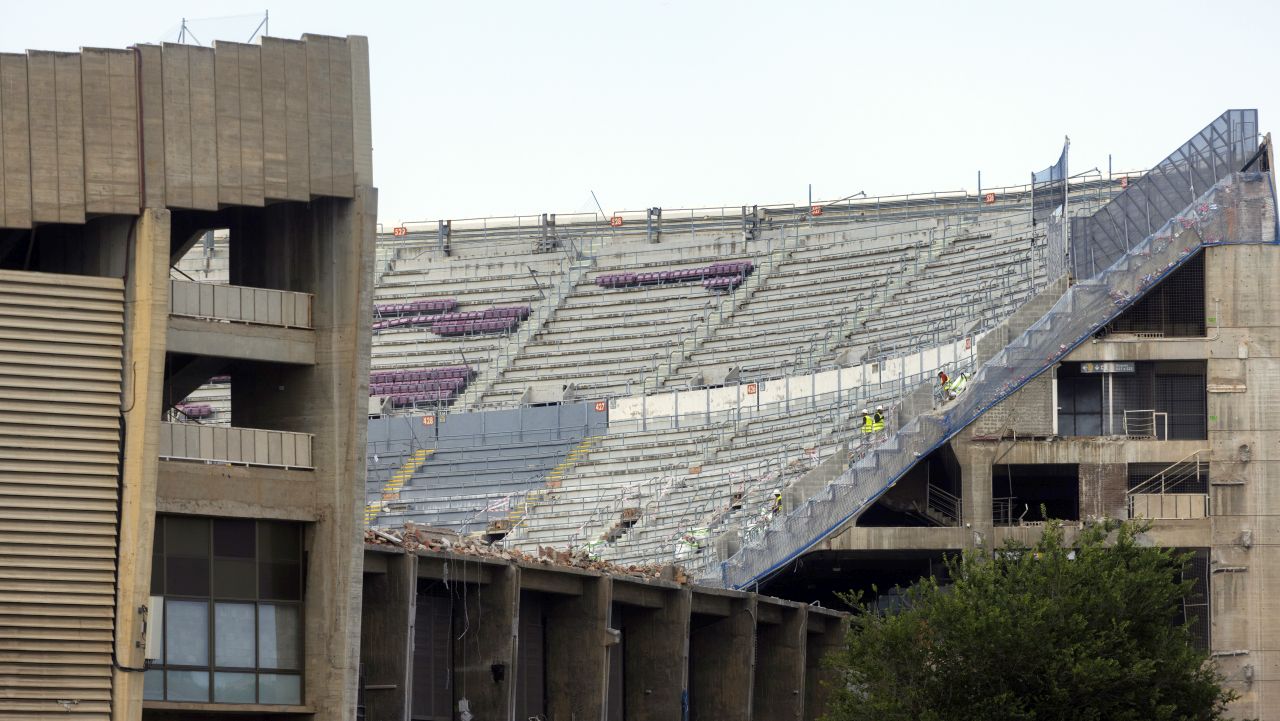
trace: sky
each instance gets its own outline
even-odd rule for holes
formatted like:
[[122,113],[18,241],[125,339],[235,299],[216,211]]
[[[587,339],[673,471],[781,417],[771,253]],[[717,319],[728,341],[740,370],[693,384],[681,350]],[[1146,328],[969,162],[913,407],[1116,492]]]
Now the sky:
[[272,35],[294,39],[306,32],[370,38],[375,183],[379,189],[379,220],[385,227],[420,220],[557,213],[627,210],[791,203],[834,199],[864,191],[869,195],[970,190],[1019,184],[1056,160],[1065,136],[1071,137],[1071,172],[1133,170],[1153,165],[1227,108],[1258,108],[1263,132],[1280,110],[1279,45],[1266,41],[1280,16],[1280,2],[1247,0],[1219,6],[1210,3],[1076,0],[1070,3],[1010,2],[819,2],[568,0],[360,2],[125,0],[48,0],[5,11],[0,28],[0,52],[108,47],[175,39],[184,17],[200,42],[248,39],[266,9]]

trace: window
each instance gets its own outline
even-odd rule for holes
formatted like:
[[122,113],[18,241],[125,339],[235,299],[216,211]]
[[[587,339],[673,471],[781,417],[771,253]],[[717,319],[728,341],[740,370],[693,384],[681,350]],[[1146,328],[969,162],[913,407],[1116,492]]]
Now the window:
[[295,705],[302,703],[302,592],[301,524],[247,519],[217,519],[158,515],[153,552],[152,597],[144,699],[188,702]]

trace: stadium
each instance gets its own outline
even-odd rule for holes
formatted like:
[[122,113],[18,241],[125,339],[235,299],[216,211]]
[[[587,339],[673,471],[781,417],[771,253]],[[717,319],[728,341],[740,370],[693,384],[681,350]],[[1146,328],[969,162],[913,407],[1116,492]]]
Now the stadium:
[[1070,174],[1069,147],[1024,186],[772,205],[436,220],[380,229],[373,180],[368,44],[362,36],[302,39],[0,55],[0,404],[0,719],[815,719],[825,711],[833,673],[821,661],[843,638],[841,591],[865,590],[882,606],[952,553],[1035,539],[1051,517],[1076,530],[1105,519],[1147,518],[1149,542],[1194,553],[1186,617],[1238,696],[1233,715],[1277,719],[1280,665],[1273,597],[1278,501],[1268,490],[1277,457],[1277,219],[1271,145],[1254,110],[1227,109],[1147,171]]

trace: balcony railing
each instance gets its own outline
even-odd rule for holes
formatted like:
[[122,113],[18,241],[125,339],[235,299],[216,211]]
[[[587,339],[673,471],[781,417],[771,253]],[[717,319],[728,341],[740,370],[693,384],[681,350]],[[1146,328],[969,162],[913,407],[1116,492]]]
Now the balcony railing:
[[170,279],[170,311],[172,315],[245,323],[300,328],[312,328],[312,295],[306,293]]
[[159,457],[164,460],[191,461],[221,464],[274,467],[293,469],[312,469],[312,434],[208,425],[192,423],[178,423],[162,422],[161,427]]

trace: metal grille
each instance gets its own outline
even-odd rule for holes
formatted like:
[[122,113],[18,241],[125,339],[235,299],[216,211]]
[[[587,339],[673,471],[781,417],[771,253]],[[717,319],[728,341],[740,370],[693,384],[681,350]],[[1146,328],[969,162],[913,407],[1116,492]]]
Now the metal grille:
[[1088,278],[1105,269],[1215,184],[1232,173],[1243,169],[1258,149],[1258,122],[1256,109],[1226,111],[1099,211],[1088,218],[1072,218],[1070,235],[1073,272],[1076,278]]
[[1152,491],[1166,493],[1207,493],[1209,484],[1209,462],[1195,460],[1184,464],[1164,463],[1128,463],[1128,489],[1132,490],[1163,473],[1168,480],[1165,485],[1152,484]]
[[1145,337],[1203,337],[1206,331],[1204,259],[1202,253],[1198,253],[1107,326],[1108,332],[1133,334]]
[[1211,632],[1211,609],[1208,591],[1210,580],[1209,549],[1205,548],[1177,549],[1192,554],[1183,572],[1182,580],[1191,580],[1194,584],[1188,595],[1184,597],[1182,604],[1182,615],[1178,622],[1188,622],[1193,645],[1202,652],[1206,653],[1210,650]]

